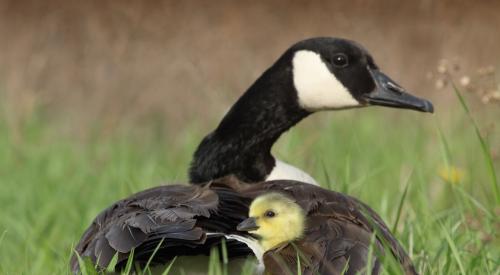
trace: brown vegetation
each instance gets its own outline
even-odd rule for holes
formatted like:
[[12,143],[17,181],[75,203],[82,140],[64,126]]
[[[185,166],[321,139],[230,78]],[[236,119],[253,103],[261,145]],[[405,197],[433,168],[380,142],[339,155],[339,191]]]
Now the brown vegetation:
[[417,94],[424,94],[434,99],[442,98],[443,91],[435,87],[435,79],[431,78],[442,58],[454,59],[462,68],[457,74],[458,79],[481,67],[499,64],[500,57],[498,29],[500,25],[500,1],[436,1],[426,0],[401,2],[396,0],[376,1],[359,0],[351,1],[92,1],[60,0],[36,1],[0,0],[0,93],[5,112],[13,123],[30,115],[36,107],[40,106],[53,117],[78,118],[79,123],[103,120],[112,125],[124,120],[139,121],[153,116],[167,119],[170,123],[205,117],[207,112],[214,113],[211,117],[218,117],[227,107],[284,49],[297,40],[318,35],[347,37],[361,42],[374,54],[379,64],[392,76]]

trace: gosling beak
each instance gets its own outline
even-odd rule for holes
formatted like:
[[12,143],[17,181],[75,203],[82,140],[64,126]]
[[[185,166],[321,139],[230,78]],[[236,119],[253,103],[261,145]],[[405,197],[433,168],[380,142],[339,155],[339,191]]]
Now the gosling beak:
[[254,217],[250,217],[246,219],[239,224],[237,226],[237,230],[240,231],[253,231],[258,229],[259,227],[256,222],[257,222],[255,218]]
[[391,107],[395,108],[410,109],[423,112],[433,113],[434,109],[432,104],[430,101],[416,97],[410,94],[402,87],[383,73],[376,69],[368,68],[376,84],[376,88],[373,92],[363,95],[363,100],[364,98],[369,105],[377,105]]

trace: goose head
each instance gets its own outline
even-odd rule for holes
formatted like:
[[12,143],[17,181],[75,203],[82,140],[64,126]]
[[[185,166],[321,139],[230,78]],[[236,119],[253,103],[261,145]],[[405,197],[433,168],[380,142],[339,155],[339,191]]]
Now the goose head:
[[335,38],[314,38],[299,42],[290,48],[288,55],[291,61],[294,88],[297,94],[297,99],[300,107],[310,112],[325,110],[335,110],[376,105],[414,110],[433,113],[433,106],[429,101],[413,96],[379,69],[371,55],[359,44],[350,40]]
[[303,234],[305,229],[305,214],[302,208],[291,199],[280,193],[270,193],[257,197],[251,204],[249,210],[249,217],[237,226],[237,230],[242,231],[247,231],[257,237],[264,252],[275,248],[282,244],[290,242],[300,238]]

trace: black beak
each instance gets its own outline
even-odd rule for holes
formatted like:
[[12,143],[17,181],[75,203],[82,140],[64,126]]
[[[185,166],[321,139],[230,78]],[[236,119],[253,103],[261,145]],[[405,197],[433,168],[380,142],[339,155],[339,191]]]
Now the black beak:
[[250,217],[246,219],[239,224],[237,226],[237,230],[240,231],[250,231],[257,230],[259,227],[256,222],[256,220],[254,217]]
[[373,92],[362,95],[368,104],[384,106],[396,108],[410,109],[425,112],[433,113],[434,109],[432,104],[430,101],[416,97],[410,94],[402,87],[378,70],[368,68],[376,84],[376,88]]

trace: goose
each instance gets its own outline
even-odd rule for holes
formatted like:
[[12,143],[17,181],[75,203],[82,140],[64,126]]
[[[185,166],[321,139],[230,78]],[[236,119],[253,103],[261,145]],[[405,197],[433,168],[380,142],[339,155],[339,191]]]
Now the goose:
[[291,165],[277,159],[271,153],[271,148],[281,135],[301,120],[316,112],[324,110],[341,110],[375,105],[433,113],[433,106],[431,102],[411,95],[402,87],[382,72],[375,63],[369,52],[356,42],[340,38],[318,37],[301,41],[293,45],[281,55],[275,63],[263,73],[233,105],[216,128],[203,139],[194,153],[189,172],[190,183],[202,183],[231,174],[246,182],[255,182],[278,179],[291,179],[314,184],[318,184],[309,174]]
[[[140,266],[164,264],[176,257],[202,255],[208,255],[213,247],[219,245],[225,238],[228,255],[232,259],[254,254],[264,265],[266,272],[272,274],[283,274],[286,269],[297,270],[297,247],[300,252],[301,274],[339,274],[344,270],[346,274],[355,274],[372,265],[371,274],[379,274],[382,261],[387,254],[394,256],[404,274],[417,274],[409,257],[380,217],[367,205],[352,197],[307,183],[290,180],[278,180],[251,184],[242,182],[232,175],[199,185],[164,185],[145,190],[114,203],[96,217],[77,244],[70,265],[75,274],[79,273],[79,262],[77,253],[81,259],[88,258],[102,270],[107,268],[113,257],[117,254],[116,269],[122,270],[133,250],[134,262]],[[262,216],[274,217],[275,221],[267,222],[257,221]],[[370,253],[371,243],[379,253]],[[277,232],[289,232],[284,235]]]
[[[352,262],[362,263],[366,262],[368,242],[373,232],[381,233],[380,242],[388,243],[389,250],[401,264],[406,274],[416,274],[411,261],[397,241],[377,214],[367,206],[352,197],[312,186],[317,183],[307,173],[274,158],[270,152],[272,146],[279,136],[301,120],[314,112],[322,110],[337,110],[377,105],[409,109],[425,112],[433,112],[433,106],[429,101],[412,96],[378,69],[372,58],[363,47],[352,41],[336,38],[314,38],[299,42],[286,51],[248,90],[233,106],[215,130],[204,138],[195,152],[189,173],[190,182],[201,186],[163,186],[141,192],[114,204],[99,215],[85,233],[76,248],[77,254],[91,259],[101,267],[107,266],[113,255],[118,252],[119,267],[134,247],[136,253],[133,259],[140,263],[151,256],[151,252],[162,240],[167,239],[167,243],[161,245],[155,261],[161,263],[178,255],[205,254],[224,237],[237,242],[228,242],[231,258],[250,254],[246,245],[248,238],[240,239],[241,232],[234,232],[236,227],[245,217],[249,202],[242,199],[265,190],[287,188],[292,198],[307,197],[312,204],[303,205],[309,218],[316,208],[327,220],[310,227],[304,235],[306,239],[317,236],[316,240],[326,245],[336,247],[330,240],[341,240],[343,247],[327,251],[319,255],[328,255],[332,251],[336,251],[335,258],[326,260],[350,262],[347,274],[353,273],[360,264],[352,266]],[[284,183],[270,181],[256,184],[256,190],[221,188],[236,197],[216,191],[218,203],[209,205],[197,198],[205,193],[200,190],[214,190],[214,185],[205,183],[227,175],[234,175],[238,182],[258,183],[265,180],[290,179]],[[71,264],[74,271],[78,271],[78,263],[74,255]]]

